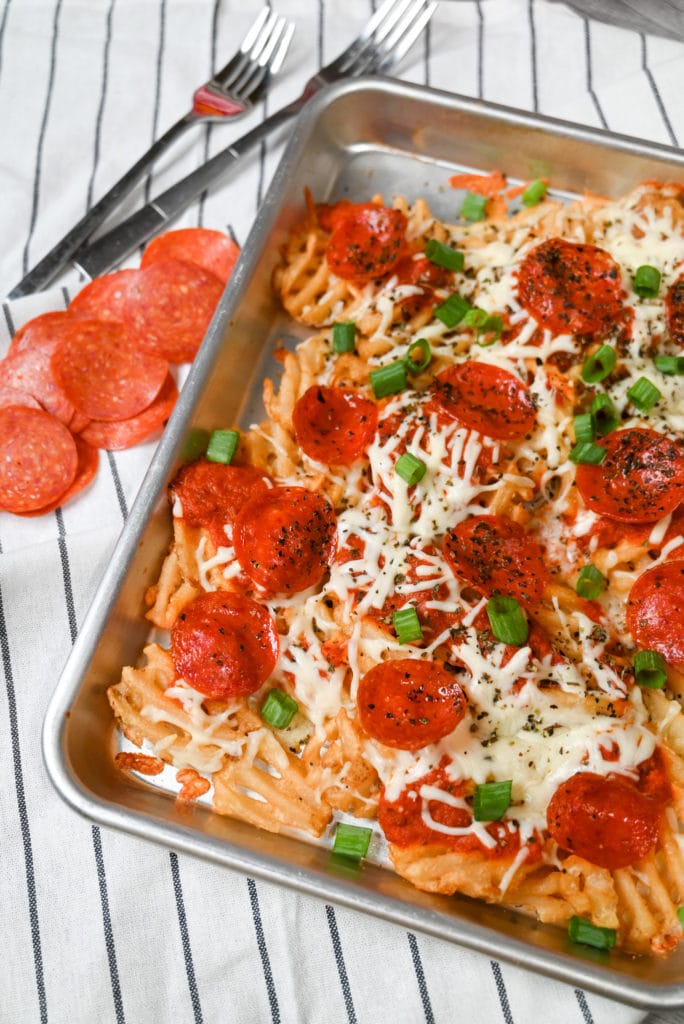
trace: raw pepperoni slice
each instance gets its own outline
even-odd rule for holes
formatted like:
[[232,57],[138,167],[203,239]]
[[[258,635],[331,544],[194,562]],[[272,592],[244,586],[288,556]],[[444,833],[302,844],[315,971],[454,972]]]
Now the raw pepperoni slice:
[[400,211],[386,208],[372,203],[360,204],[342,204],[323,215],[319,214],[319,223],[332,225],[332,233],[326,248],[326,260],[332,273],[343,279],[361,283],[388,275],[406,252],[407,217]]
[[147,246],[143,254],[140,265],[142,269],[155,262],[170,258],[183,260],[201,267],[216,276],[225,284],[228,280],[240,253],[239,247],[230,237],[219,231],[198,227],[180,229],[167,232],[152,240]]
[[75,435],[74,440],[76,445],[78,460],[76,475],[72,483],[62,495],[49,504],[35,511],[19,513],[27,517],[43,515],[65,504],[84,489],[95,477],[99,462],[99,451]]
[[642,794],[635,785],[625,779],[614,777],[605,777],[589,772],[580,772],[561,784],[553,795],[547,810],[547,824],[551,836],[561,848],[579,856],[601,867],[614,870],[628,866],[644,857],[654,846],[658,838],[662,810],[657,802]]
[[496,515],[472,516],[446,532],[444,543],[444,557],[455,575],[467,581],[488,596],[499,592],[526,602],[540,601],[549,579],[549,573],[545,565],[543,548],[518,523]]
[[122,325],[117,323],[93,320],[73,320],[69,334],[65,333],[51,360],[51,366],[56,382],[77,410],[92,419],[109,421],[129,419],[148,407],[159,392],[169,371],[166,360],[140,349],[129,340]]
[[[26,392],[17,389],[9,385],[2,383],[0,385],[0,407],[13,405],[18,406],[24,406],[32,408],[41,408],[39,402],[32,396]],[[0,373],[4,372],[4,366],[0,360]]]
[[670,286],[666,299],[666,314],[668,330],[671,340],[684,348],[684,273]]
[[216,548],[227,543],[224,524],[232,524],[236,516],[249,499],[268,490],[269,478],[266,474],[252,466],[227,465],[202,460],[183,466],[169,487],[171,501],[178,498],[182,511],[182,516],[187,525],[205,527],[209,531]]
[[559,238],[551,238],[534,247],[522,261],[518,275],[518,291],[520,302],[541,326],[557,334],[571,334],[603,337],[625,322],[627,313],[623,305],[624,293],[621,282],[620,268],[608,252],[593,245],[573,243]]
[[486,436],[499,440],[511,440],[523,437],[534,428],[536,421],[536,409],[523,383],[511,373],[490,364],[473,361],[463,363],[451,366],[437,375],[432,387],[436,401],[447,414],[467,426]]
[[51,347],[54,342],[54,331],[55,325],[61,326],[69,317],[69,313],[65,311],[56,311],[42,314],[26,322],[14,335],[8,351],[8,355],[21,350],[34,348]]
[[466,708],[466,697],[461,687],[452,674],[437,662],[409,658],[380,662],[362,677],[357,694],[359,721],[366,732],[373,738],[391,747],[407,750],[417,750],[450,734],[464,717]]
[[684,499],[684,446],[680,440],[670,438],[647,428],[628,428],[615,431],[595,443],[606,449],[607,454],[601,465],[582,464],[577,467],[576,476],[577,487],[587,507],[602,516],[624,522],[655,522],[674,510]]
[[296,440],[305,453],[312,459],[330,465],[349,465],[362,456],[375,436],[378,423],[378,410],[376,404],[352,389],[314,385],[305,392],[297,402],[293,411],[293,423]]
[[130,334],[143,348],[164,358],[173,363],[189,362],[194,358],[206,332],[224,288],[222,281],[212,273],[190,263],[174,259],[165,259],[152,263],[139,273],[129,288],[124,309],[124,323]]
[[74,297],[68,308],[69,314],[80,319],[86,319],[121,322],[123,318],[123,311],[129,287],[139,272],[133,269],[124,269],[95,278],[90,282]]
[[626,615],[627,626],[636,644],[645,650],[656,650],[672,665],[684,668],[684,560],[673,560],[653,567],[639,576],[631,589],[628,599]]
[[198,691],[216,699],[228,699],[247,695],[259,689],[274,669],[279,653],[279,639],[274,621],[263,606],[245,596],[221,591],[202,593],[185,607],[171,629],[171,653],[177,674]]
[[234,548],[239,563],[250,578],[271,593],[296,593],[312,587],[322,579],[334,554],[337,532],[336,518],[332,508],[325,498],[301,487],[273,487],[263,494],[258,494],[245,504],[235,520],[233,535]]
[[70,426],[76,411],[72,403],[55,380],[51,368],[51,357],[59,342],[59,336],[54,332],[49,343],[45,340],[38,346],[17,349],[3,360],[2,365],[3,384],[29,394],[46,410],[63,423]]
[[122,421],[105,421],[93,420],[79,433],[83,440],[94,447],[112,451],[127,449],[139,444],[164,426],[172,412],[179,393],[174,379],[169,372],[161,389],[151,405],[135,416]]
[[0,410],[0,509],[15,513],[20,513],[38,510],[61,498],[73,482],[77,472],[78,460],[76,444],[69,430],[56,418],[43,410],[18,406],[6,406]]

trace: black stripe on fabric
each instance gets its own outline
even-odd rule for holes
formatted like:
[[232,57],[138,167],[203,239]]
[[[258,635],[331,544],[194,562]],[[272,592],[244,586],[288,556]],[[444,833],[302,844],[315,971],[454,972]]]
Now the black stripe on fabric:
[[62,508],[56,508],[55,513],[58,529],[58,546],[62,569],[65,598],[71,645],[75,642],[78,632],[70,568]]
[[128,510],[126,498],[118,470],[114,453],[108,450],[106,453],[113,482],[123,521],[126,522],[128,515]]
[[[155,83],[155,93],[151,139],[152,143],[157,140],[161,95],[161,85],[166,33],[166,0],[161,0],[160,9],[159,32],[159,40],[156,60]],[[145,202],[150,202],[153,176],[153,170],[147,174],[144,190]]]
[[435,1019],[432,1009],[421,958],[416,937],[414,934],[409,932],[407,935],[420,995],[425,1017],[426,1024],[434,1024]]
[[92,203],[95,179],[100,160],[102,124],[108,88],[109,74],[109,64],[112,36],[112,21],[116,0],[110,0],[106,18],[106,26],[103,56],[102,81],[100,92],[100,98],[97,111],[94,138],[93,163],[87,191],[86,210],[90,209]]
[[11,657],[2,591],[0,588],[0,649],[5,679],[16,794],[24,857],[30,929],[33,952],[34,969],[38,1003],[41,1024],[46,1024],[48,1018],[40,928],[30,826],[25,791],[19,734],[18,715]]
[[602,127],[608,130],[608,123],[606,119],[593,86],[592,61],[591,38],[591,32],[589,19],[583,17],[584,27],[586,70],[587,91],[588,91],[600,120]]
[[2,70],[4,47],[4,38],[7,19],[12,0],[6,0],[6,1],[2,16],[2,20],[0,23],[0,74],[1,76]]
[[534,12],[534,0],[528,0],[528,21],[530,37],[530,67],[532,79],[532,108],[535,113],[539,111],[538,100],[537,52],[536,37],[536,32]]
[[494,977],[503,1017],[506,1024],[514,1024],[513,1018],[510,1007],[504,980],[500,965],[496,960],[490,962]]
[[263,928],[256,882],[251,878],[247,879],[250,902],[257,941],[271,1013],[273,1024],[280,1024],[280,1011]]
[[477,1],[476,8],[478,17],[477,38],[477,96],[480,100],[484,98],[484,19],[481,2]]
[[641,45],[642,69],[647,78],[672,145],[677,146],[678,142],[653,74],[648,64],[647,45],[645,36],[640,33]]
[[350,987],[334,910],[332,906],[326,904],[325,908],[331,937],[334,954],[349,1024],[357,1024],[357,1020]]
[[181,938],[187,978],[193,1010],[195,1024],[202,1024],[203,1019],[193,960],[183,894],[180,876],[178,857],[176,853],[172,851],[169,855]]
[[8,302],[3,302],[3,310],[5,318],[6,325],[11,339],[15,332],[14,322],[12,318]]
[[432,39],[432,26],[429,21],[424,31],[423,45],[423,49],[424,84],[429,87],[431,83],[430,66],[430,62]]
[[575,993],[585,1024],[594,1024],[594,1021],[584,991],[575,988]]
[[[216,68],[217,55],[216,46],[216,41],[218,33],[218,20],[220,0],[214,0],[211,25],[210,54],[210,65],[213,73]],[[213,123],[205,124],[204,134],[203,162],[208,161],[210,154],[210,146],[212,135]],[[205,190],[200,196],[198,202],[198,226],[203,226],[205,205],[209,190]]]
[[100,830],[98,826],[93,825],[91,831],[96,864],[106,949],[115,1011],[117,1024],[125,1024],[125,1018],[112,925],[108,897],[108,892]]

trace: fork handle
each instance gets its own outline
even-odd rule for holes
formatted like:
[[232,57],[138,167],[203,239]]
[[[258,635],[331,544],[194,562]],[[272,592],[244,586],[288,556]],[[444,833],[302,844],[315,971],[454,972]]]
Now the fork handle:
[[25,276],[9,293],[8,298],[15,299],[43,288],[53,280],[84,243],[133,189],[142,178],[149,166],[199,118],[191,111],[171,126],[89,211]]

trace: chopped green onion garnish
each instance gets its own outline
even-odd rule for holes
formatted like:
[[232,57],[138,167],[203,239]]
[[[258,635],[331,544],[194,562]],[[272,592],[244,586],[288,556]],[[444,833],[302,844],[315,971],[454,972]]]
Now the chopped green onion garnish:
[[466,314],[471,308],[471,304],[456,292],[448,297],[446,301],[434,309],[434,315],[448,328],[452,328],[462,321]]
[[662,373],[670,375],[680,375],[684,374],[684,356],[666,355],[660,355],[655,357],[654,362],[656,368]]
[[361,860],[367,853],[374,830],[364,827],[342,823],[338,823],[335,833],[332,851],[335,854],[355,860]]
[[664,688],[667,676],[665,660],[659,652],[652,650],[641,650],[636,652],[633,661],[636,683],[643,687],[657,689]]
[[413,485],[419,482],[425,474],[427,467],[425,463],[411,453],[406,452],[401,455],[395,464],[395,471],[408,485]]
[[599,570],[593,564],[587,564],[580,571],[576,586],[576,591],[579,596],[586,599],[593,600],[598,597],[603,589],[605,583],[605,579]]
[[465,196],[461,207],[460,214],[462,218],[471,222],[485,220],[487,197],[479,194],[468,191]]
[[402,359],[378,368],[370,372],[370,381],[375,398],[380,398],[400,392],[406,388],[406,366]]
[[196,459],[200,455],[205,453],[209,442],[210,434],[208,430],[201,428],[191,428],[186,436],[182,450],[182,457],[188,461]]
[[356,324],[352,322],[338,322],[333,325],[333,333],[332,337],[333,347],[333,351],[338,354],[355,351]]
[[484,325],[488,318],[488,315],[486,311],[478,307],[471,307],[466,314],[463,321],[464,325],[470,327],[479,328]]
[[431,362],[432,356],[431,349],[428,341],[423,338],[418,339],[409,346],[405,360],[408,371],[412,374],[419,374],[425,370]]
[[684,927],[684,906],[679,906],[677,912],[678,918],[683,927]]
[[642,376],[628,389],[626,393],[629,400],[642,412],[647,412],[658,402],[662,395],[658,388],[647,378]]
[[270,690],[260,710],[261,717],[266,722],[276,728],[280,729],[285,728],[291,723],[292,719],[299,709],[297,702],[287,694],[281,690],[275,688]]
[[575,942],[605,950],[613,948],[616,943],[616,929],[597,926],[587,919],[576,915],[571,917],[568,926],[568,934],[570,939]]
[[434,265],[453,271],[462,271],[464,267],[464,253],[434,239],[432,239],[427,242],[425,249],[425,255]]
[[642,265],[636,271],[633,281],[633,287],[636,294],[642,298],[653,298],[657,297],[659,291],[661,279],[660,271],[654,267],[649,265]]
[[477,344],[484,347],[494,344],[501,336],[503,329],[503,320],[501,316],[497,315],[488,316],[488,317],[478,329],[476,337]]
[[400,644],[411,643],[423,639],[422,631],[416,608],[411,606],[393,612],[392,617],[393,626],[398,640]]
[[547,190],[547,186],[545,182],[540,179],[536,179],[530,183],[521,195],[521,200],[524,206],[531,206],[535,205],[545,197]]
[[593,416],[589,413],[575,415],[573,421],[575,440],[578,444],[582,443],[593,442],[595,435]]
[[575,445],[569,454],[569,459],[575,464],[601,465],[607,454],[606,449],[590,442],[582,442]]
[[493,635],[500,642],[520,647],[526,643],[529,632],[528,624],[523,611],[516,599],[505,595],[494,595],[488,600],[486,609]]
[[239,432],[234,430],[216,430],[212,432],[206,452],[206,456],[209,461],[230,464],[237,449],[240,438]]
[[501,819],[503,815],[510,805],[511,801],[512,780],[486,783],[476,786],[473,796],[473,816],[476,821],[492,821]]
[[615,366],[616,362],[616,351],[609,345],[603,343],[597,351],[586,360],[582,369],[582,379],[587,383],[597,383],[605,379],[611,373]]
[[619,417],[614,405],[609,395],[602,393],[598,393],[594,398],[592,402],[591,413],[595,429],[596,435],[602,437],[615,430],[619,424]]

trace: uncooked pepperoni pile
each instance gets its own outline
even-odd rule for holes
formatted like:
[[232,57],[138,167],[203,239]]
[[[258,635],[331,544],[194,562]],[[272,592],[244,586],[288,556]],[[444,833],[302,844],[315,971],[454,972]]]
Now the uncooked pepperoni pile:
[[14,335],[7,354],[0,364],[0,510],[27,516],[45,514],[64,504],[93,480],[98,466],[98,449],[116,451],[134,447],[163,428],[179,394],[170,366],[191,361],[199,348],[239,253],[237,245],[223,233],[197,227],[167,232],[149,243],[138,269],[124,269],[95,279],[83,288],[65,311],[44,313],[25,323]]

